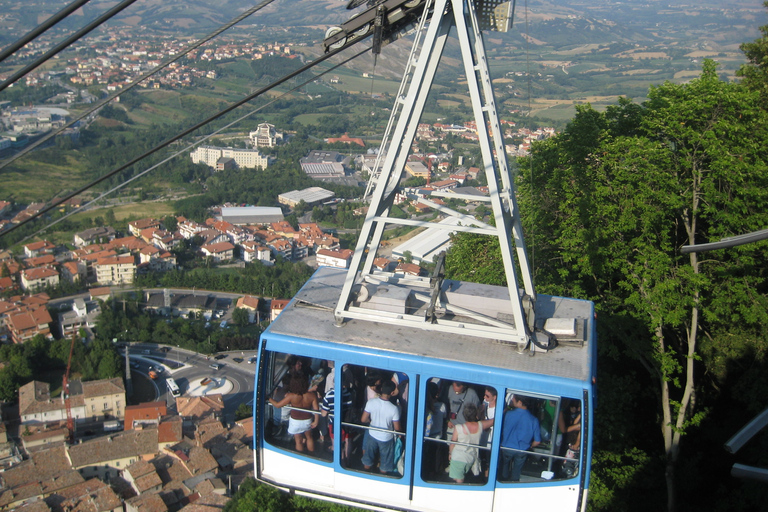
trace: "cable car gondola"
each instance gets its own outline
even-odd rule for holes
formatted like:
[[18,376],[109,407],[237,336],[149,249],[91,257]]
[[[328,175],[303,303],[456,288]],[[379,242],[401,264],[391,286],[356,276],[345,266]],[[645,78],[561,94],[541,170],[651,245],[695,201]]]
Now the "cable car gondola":
[[[382,148],[385,155],[374,191],[349,270],[321,266],[259,338],[254,402],[254,466],[256,479],[291,492],[375,510],[451,511],[482,510],[503,511],[586,510],[591,461],[596,367],[596,324],[594,306],[590,301],[535,294],[512,181],[506,161],[480,30],[505,29],[512,6],[495,0],[436,0],[423,3],[422,20]],[[437,191],[417,198],[454,220],[446,223],[390,217],[405,164],[450,28],[457,28],[489,191],[486,197],[451,194],[452,198],[488,202],[495,218],[492,225],[451,209],[435,199],[449,195]],[[385,228],[392,225],[419,226],[435,233],[464,231],[498,238],[508,286],[495,286],[445,279],[442,255],[430,277],[380,267],[377,257]],[[465,423],[483,419],[481,433]]]

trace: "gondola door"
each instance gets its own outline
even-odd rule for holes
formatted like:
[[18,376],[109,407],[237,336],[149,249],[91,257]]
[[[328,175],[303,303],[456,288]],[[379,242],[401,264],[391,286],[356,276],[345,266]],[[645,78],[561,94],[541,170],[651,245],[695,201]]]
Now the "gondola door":
[[[494,479],[486,480],[482,467],[479,476],[472,475],[470,469],[461,484],[451,478],[448,456],[451,442],[451,435],[441,430],[451,419],[451,409],[449,404],[444,410],[441,405],[446,399],[446,389],[452,389],[452,380],[428,375],[421,375],[422,384],[418,394],[418,421],[416,426],[415,447],[415,467],[412,472],[413,476],[411,506],[412,510],[438,511],[493,510],[494,497]],[[464,383],[469,388],[482,400],[483,385]],[[494,467],[497,459],[488,451],[489,456],[487,463]],[[491,438],[494,445],[498,441]],[[455,450],[461,445],[457,444]]]
[[[345,405],[337,400],[337,414],[343,419],[339,426],[334,425],[335,435],[350,443],[346,457],[341,454],[335,477],[337,495],[366,505],[399,508],[411,508],[410,502],[413,480],[413,441],[416,412],[418,408],[418,402],[411,399],[415,376],[399,370],[348,364],[342,370],[359,384],[353,394],[356,398]],[[343,385],[345,376],[337,383]]]

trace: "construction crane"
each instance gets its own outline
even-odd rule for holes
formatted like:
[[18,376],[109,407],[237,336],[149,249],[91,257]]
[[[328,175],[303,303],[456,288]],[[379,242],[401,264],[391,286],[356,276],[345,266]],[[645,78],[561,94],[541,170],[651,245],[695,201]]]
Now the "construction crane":
[[72,416],[70,397],[69,381],[71,366],[72,356],[77,334],[77,329],[73,334],[68,358],[67,367],[63,379],[62,393],[64,397],[67,419],[68,440],[71,445],[74,441],[74,420]]

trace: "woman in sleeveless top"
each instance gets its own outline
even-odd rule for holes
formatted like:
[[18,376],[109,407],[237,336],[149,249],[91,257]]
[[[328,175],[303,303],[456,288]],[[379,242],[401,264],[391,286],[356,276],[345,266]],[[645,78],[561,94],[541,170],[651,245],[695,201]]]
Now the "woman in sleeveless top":
[[[465,423],[456,425],[452,436],[451,441],[465,444],[451,444],[449,448],[449,457],[450,461],[449,476],[457,483],[463,483],[466,473],[472,470],[473,466],[477,466],[477,474],[479,474],[479,454],[477,446],[484,430],[492,426],[494,420],[492,419],[478,421],[478,407],[472,403],[466,403],[463,408]],[[467,444],[475,446],[464,446]]]
[[289,391],[282,400],[278,402],[270,398],[269,402],[276,408],[281,408],[287,405],[293,408],[290,412],[288,433],[294,436],[296,451],[303,452],[306,444],[307,451],[314,452],[314,435],[313,430],[317,425],[319,416],[306,410],[320,411],[316,393],[308,391],[309,383],[305,374],[294,373],[289,384]]

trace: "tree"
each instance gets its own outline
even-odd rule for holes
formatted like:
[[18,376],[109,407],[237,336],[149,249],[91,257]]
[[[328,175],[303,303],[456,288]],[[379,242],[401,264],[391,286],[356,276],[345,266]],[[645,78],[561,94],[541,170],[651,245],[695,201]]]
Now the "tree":
[[700,340],[722,336],[721,332],[734,332],[734,324],[760,338],[766,317],[765,273],[760,263],[765,255],[761,247],[740,247],[738,259],[721,250],[700,260],[698,254],[682,255],[679,247],[755,230],[768,224],[768,197],[765,193],[768,171],[762,151],[766,144],[768,119],[757,94],[739,85],[719,81],[714,62],[707,61],[699,78],[683,85],[667,83],[651,89],[641,112],[625,102],[616,106],[639,121],[639,131],[616,125],[625,117],[614,112],[604,116],[588,107],[582,108],[562,135],[535,147],[532,158],[524,162],[520,182],[522,211],[531,212],[526,221],[544,248],[536,248],[540,274],[562,292],[594,300],[603,320],[615,329],[600,341],[623,347],[623,356],[639,361],[655,382],[665,459],[668,510],[675,510],[682,439],[706,418],[708,398],[699,380]]
[[[736,75],[743,77],[743,84],[751,89],[759,91],[764,99],[768,99],[768,25],[758,27],[763,36],[750,43],[743,43],[740,48],[747,58],[748,63],[741,66]],[[768,10],[768,1],[764,1],[764,5]]]
[[243,326],[247,326],[250,322],[249,315],[247,310],[243,308],[236,308],[232,314],[232,320],[236,325]]
[[252,407],[242,402],[238,407],[235,412],[235,420],[237,421],[251,417],[253,415],[253,411]]

